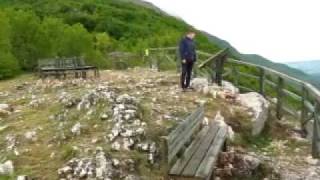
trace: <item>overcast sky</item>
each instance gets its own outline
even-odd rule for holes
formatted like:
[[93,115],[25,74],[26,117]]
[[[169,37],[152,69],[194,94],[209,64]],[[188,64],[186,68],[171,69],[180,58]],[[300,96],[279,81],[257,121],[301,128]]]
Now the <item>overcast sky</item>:
[[187,22],[199,29],[204,30],[229,42],[241,52],[259,54],[274,61],[281,62],[312,60],[320,60],[320,0],[145,0],[153,3],[169,13],[182,18]]

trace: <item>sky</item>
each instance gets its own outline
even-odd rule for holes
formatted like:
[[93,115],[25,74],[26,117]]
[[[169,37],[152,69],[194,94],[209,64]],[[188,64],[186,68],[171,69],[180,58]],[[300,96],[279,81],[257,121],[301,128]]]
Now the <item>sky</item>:
[[257,54],[261,55],[273,61],[285,63],[290,62],[312,60],[320,60],[320,0],[144,0],[154,4],[170,14],[181,18],[198,29],[203,30],[209,33],[227,41],[242,53]]

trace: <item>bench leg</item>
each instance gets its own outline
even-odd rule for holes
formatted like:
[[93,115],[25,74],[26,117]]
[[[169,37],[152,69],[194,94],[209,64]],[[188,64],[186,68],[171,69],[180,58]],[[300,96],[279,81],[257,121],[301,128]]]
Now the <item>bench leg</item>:
[[86,71],[82,71],[82,78],[85,79],[86,79],[87,74]]

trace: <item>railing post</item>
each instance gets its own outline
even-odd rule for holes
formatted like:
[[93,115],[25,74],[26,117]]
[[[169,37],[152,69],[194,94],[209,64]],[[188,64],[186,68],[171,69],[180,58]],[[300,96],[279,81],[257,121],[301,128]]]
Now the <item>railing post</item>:
[[308,92],[304,84],[302,86],[301,101],[301,107],[300,120],[301,128],[304,132],[306,131],[304,125],[305,119],[306,121],[307,114],[307,110],[305,104],[306,101],[308,96]]
[[233,82],[236,87],[239,85],[239,76],[238,71],[235,65],[233,64],[232,63],[232,68]]
[[319,102],[317,102],[315,106],[314,116],[313,131],[312,148],[312,157],[315,158],[320,158],[320,136],[319,132],[320,128],[320,123],[319,114],[320,116],[319,109]]
[[216,66],[215,64],[216,69],[215,78],[215,83],[216,83],[220,86],[222,86],[222,77],[224,65],[224,61],[227,59],[227,55],[224,55],[224,56],[216,60]]
[[278,79],[277,94],[277,102],[276,111],[276,115],[279,120],[281,120],[282,116],[283,116],[282,111],[282,107],[283,101],[282,101],[284,93],[283,95],[283,92],[284,82],[283,78],[279,76]]
[[260,72],[259,79],[260,77],[259,82],[259,90],[261,95],[265,96],[265,86],[264,88],[265,82],[264,84],[265,78],[265,72],[264,68],[260,67]]

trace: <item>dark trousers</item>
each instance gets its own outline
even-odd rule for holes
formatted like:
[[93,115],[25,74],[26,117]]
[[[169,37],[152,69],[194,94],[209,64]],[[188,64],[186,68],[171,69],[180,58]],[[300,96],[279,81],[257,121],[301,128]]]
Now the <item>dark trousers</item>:
[[185,62],[187,63],[182,63],[181,79],[180,80],[181,84],[181,88],[188,88],[190,86],[190,82],[192,73],[193,65],[195,63],[191,62]]

